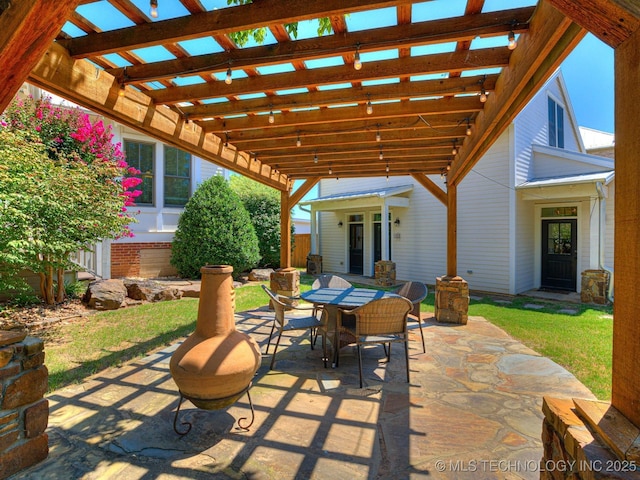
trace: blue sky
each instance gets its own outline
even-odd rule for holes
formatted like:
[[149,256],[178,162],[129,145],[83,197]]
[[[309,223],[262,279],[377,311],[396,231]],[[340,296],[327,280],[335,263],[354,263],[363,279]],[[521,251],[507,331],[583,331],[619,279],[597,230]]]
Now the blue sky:
[[578,125],[608,132],[614,132],[614,74],[613,49],[606,45],[591,34],[588,34],[562,64],[561,68],[576,117]]

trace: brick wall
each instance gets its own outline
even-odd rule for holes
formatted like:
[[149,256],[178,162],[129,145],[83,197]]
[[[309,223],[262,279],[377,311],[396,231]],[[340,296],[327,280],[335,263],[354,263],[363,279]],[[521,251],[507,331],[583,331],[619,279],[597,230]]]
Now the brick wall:
[[44,432],[47,426],[49,413],[48,400],[43,398],[48,386],[48,372],[44,362],[44,346],[43,341],[20,332],[0,331],[0,480],[45,459],[48,454],[48,435]]
[[[111,243],[111,278],[134,277],[155,277],[177,275],[175,270],[169,262],[171,247],[171,242],[152,242],[148,243]],[[149,253],[156,253],[160,255],[146,255]]]

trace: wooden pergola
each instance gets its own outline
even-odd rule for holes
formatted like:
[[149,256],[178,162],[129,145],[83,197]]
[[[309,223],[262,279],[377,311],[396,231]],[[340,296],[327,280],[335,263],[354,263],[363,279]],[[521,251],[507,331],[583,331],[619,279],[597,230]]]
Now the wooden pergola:
[[[160,17],[155,20],[129,0],[1,0],[0,5],[0,69],[3,73],[0,110],[4,109],[25,80],[152,137],[278,189],[282,204],[282,266],[290,266],[290,210],[321,178],[410,175],[447,206],[447,275],[456,276],[457,186],[588,30],[615,49],[616,103],[616,207],[615,272],[616,276],[612,404],[640,428],[640,323],[636,318],[636,275],[640,270],[640,177],[638,120],[640,109],[640,5],[634,0],[540,0],[536,6],[484,13],[484,0],[468,0],[463,16],[421,21],[412,18],[417,0],[256,0],[251,4],[207,11],[199,0],[171,0],[184,10],[184,15],[163,20],[162,10],[170,0],[159,0]],[[90,2],[124,17],[128,26],[104,32],[82,13]],[[284,24],[329,17],[332,34],[291,39]],[[391,25],[348,31],[350,18],[380,10],[396,19]],[[271,42],[239,49],[229,34],[266,26]],[[184,42],[201,38],[218,46],[215,51],[192,55]],[[146,61],[140,49],[159,46],[171,55],[169,60]],[[448,176],[446,192],[427,177],[445,171]],[[495,38],[494,47],[474,48],[476,39]],[[517,49],[508,49],[506,41],[511,32],[518,36]],[[228,70],[232,71],[232,83],[224,81]],[[362,68],[355,69],[357,56],[362,58]],[[71,35],[65,25],[83,33]],[[293,181],[304,180],[294,192]],[[454,49],[440,48],[453,41]]]

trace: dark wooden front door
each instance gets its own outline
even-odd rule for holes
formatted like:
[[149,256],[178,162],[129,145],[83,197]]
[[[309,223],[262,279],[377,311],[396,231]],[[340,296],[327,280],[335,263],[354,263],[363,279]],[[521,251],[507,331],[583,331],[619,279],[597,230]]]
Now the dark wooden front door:
[[[374,252],[374,263],[382,259],[382,231],[380,222],[375,222],[373,225],[373,230]],[[389,247],[389,260],[391,260],[391,240],[389,236]],[[391,225],[389,225],[389,232],[391,232]]]
[[542,220],[542,246],[541,287],[572,291],[576,291],[577,255],[577,222],[574,218],[567,220]]
[[363,275],[363,247],[364,241],[363,236],[364,228],[362,223],[351,223],[349,226],[349,273],[360,275]]

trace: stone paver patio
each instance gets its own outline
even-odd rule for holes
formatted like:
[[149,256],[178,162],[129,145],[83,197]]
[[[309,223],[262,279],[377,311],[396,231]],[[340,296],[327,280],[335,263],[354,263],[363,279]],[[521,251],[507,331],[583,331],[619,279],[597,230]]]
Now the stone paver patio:
[[[428,352],[423,355],[416,322],[409,323],[412,334],[410,348],[411,384],[404,382],[404,357],[398,347],[387,365],[382,347],[367,348],[363,355],[366,389],[359,389],[357,359],[350,346],[342,352],[339,369],[323,369],[320,347],[310,351],[307,335],[283,337],[275,370],[268,371],[269,356],[265,356],[251,388],[256,420],[248,432],[237,429],[236,419],[251,416],[246,396],[225,410],[204,411],[184,402],[179,420],[193,423],[191,432],[181,437],[173,431],[173,419],[178,400],[177,389],[169,373],[169,358],[177,345],[97,374],[81,384],[50,393],[49,458],[12,479],[198,479],[203,478],[290,479],[403,479],[407,478],[494,479],[538,478],[541,456],[542,396],[594,398],[587,388],[562,367],[522,345],[482,318],[471,316],[466,327],[435,324],[431,313],[426,316],[425,338]],[[237,315],[237,328],[255,337],[264,352],[274,313],[262,309]]]

